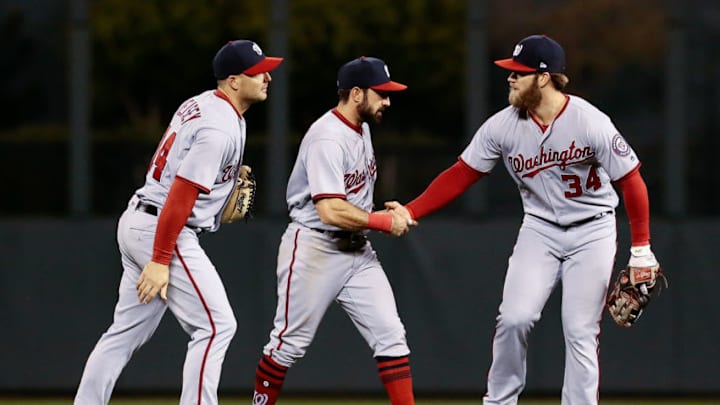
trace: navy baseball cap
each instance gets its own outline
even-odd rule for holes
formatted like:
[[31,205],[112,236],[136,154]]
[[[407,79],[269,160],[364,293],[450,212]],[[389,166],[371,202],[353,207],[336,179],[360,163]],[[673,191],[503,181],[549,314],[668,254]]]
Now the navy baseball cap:
[[235,40],[229,42],[219,49],[214,58],[213,63],[213,69],[215,77],[220,80],[225,79],[229,76],[243,73],[247,75],[254,75],[271,71],[277,67],[283,60],[283,58],[265,56],[260,48],[255,42],[248,40]]
[[521,40],[515,47],[511,58],[498,60],[493,63],[507,70],[522,72],[538,72],[561,73],[565,70],[565,53],[563,49],[556,41],[545,35],[531,35]]
[[382,91],[401,91],[407,89],[406,85],[391,80],[388,68],[384,61],[377,58],[363,56],[344,64],[338,71],[338,76],[337,85],[339,89],[352,89],[353,87],[366,88]]

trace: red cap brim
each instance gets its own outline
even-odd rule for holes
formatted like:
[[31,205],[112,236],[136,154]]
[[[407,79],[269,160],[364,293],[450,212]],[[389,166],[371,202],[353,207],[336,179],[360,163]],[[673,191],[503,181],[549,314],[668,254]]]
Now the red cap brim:
[[401,91],[407,89],[407,86],[403,84],[397,82],[391,81],[387,81],[389,82],[369,87],[375,90],[384,91]]
[[257,74],[269,72],[277,68],[279,64],[283,61],[283,58],[273,57],[265,57],[264,59],[255,65],[243,71],[244,74],[252,76]]
[[498,66],[507,70],[521,72],[536,72],[538,69],[531,68],[516,61],[511,58],[506,59],[496,60],[494,63]]

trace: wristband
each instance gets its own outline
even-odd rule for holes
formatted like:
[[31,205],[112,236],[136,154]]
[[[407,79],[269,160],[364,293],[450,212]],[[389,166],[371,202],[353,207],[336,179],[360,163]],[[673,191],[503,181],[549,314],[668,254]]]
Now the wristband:
[[390,232],[392,229],[392,216],[388,214],[373,213],[369,213],[368,218],[368,223],[367,228],[386,232]]
[[650,249],[650,245],[648,244],[649,245],[637,246],[631,246],[630,253],[631,251],[632,256],[648,256],[652,254],[652,252]]

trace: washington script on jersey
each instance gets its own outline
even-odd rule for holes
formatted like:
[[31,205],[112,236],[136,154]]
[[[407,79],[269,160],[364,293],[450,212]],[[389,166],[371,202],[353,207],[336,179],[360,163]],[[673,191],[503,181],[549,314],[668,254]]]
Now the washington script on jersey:
[[[366,173],[362,173],[358,170],[354,170],[356,172],[344,174],[344,178],[348,194],[357,193],[365,186],[367,177]],[[375,158],[372,158],[368,164],[368,168],[371,177],[375,175],[377,168]]]
[[344,174],[344,178],[346,187],[348,191],[347,193],[350,194],[356,193],[364,187],[366,183],[366,174],[362,173],[357,169],[354,173],[348,173]]
[[588,146],[580,148],[576,148],[574,140],[567,149],[560,151],[549,149],[546,151],[544,146],[540,148],[539,154],[535,156],[527,158],[521,154],[515,156],[509,155],[508,160],[515,173],[519,173],[527,170],[536,169],[522,175],[523,178],[528,177],[532,178],[540,172],[555,166],[559,166],[563,170],[570,165],[582,163],[595,156],[595,152]]

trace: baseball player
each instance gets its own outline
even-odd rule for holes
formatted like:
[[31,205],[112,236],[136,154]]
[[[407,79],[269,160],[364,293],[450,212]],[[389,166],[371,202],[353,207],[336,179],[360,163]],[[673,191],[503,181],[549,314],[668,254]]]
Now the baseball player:
[[266,100],[271,71],[281,63],[282,58],[266,57],[255,42],[237,39],[222,46],[214,57],[213,68],[218,87],[186,100],[175,113],[148,168],[145,184],[134,193],[118,224],[117,236],[123,269],[113,323],[100,339],[88,359],[75,399],[75,405],[107,404],[117,379],[134,352],[151,338],[168,307],[190,337],[183,372],[183,384],[180,405],[213,405],[218,403],[217,389],[225,353],[236,329],[236,321],[219,274],[199,243],[199,234],[217,231],[220,225],[220,215],[234,187],[242,161],[246,137],[246,124],[243,114],[252,104]]
[[[545,35],[532,35],[519,42],[515,47],[511,58],[494,61],[497,65],[509,71],[509,106],[487,119],[478,130],[455,164],[437,176],[423,193],[405,206],[413,219],[419,219],[449,203],[478,180],[489,174],[498,161],[502,161],[518,187],[522,199],[524,216],[513,252],[509,260],[493,343],[492,364],[489,371],[484,404],[515,404],[525,384],[527,338],[534,324],[540,319],[543,307],[557,283],[563,283],[561,316],[565,341],[565,372],[561,403],[566,405],[597,404],[599,379],[598,346],[601,319],[616,254],[616,225],[614,211],[619,201],[612,184],[621,190],[630,225],[632,242],[630,266],[650,267],[658,264],[650,248],[648,192],[639,171],[640,163],[637,156],[606,115],[584,99],[562,92],[569,80],[565,74],[565,53],[557,42]],[[385,207],[405,211],[397,202],[388,202]]]
[[390,92],[406,90],[406,86],[390,80],[388,68],[382,60],[371,57],[362,57],[344,64],[338,71],[339,104],[313,123],[302,140],[294,167],[290,176],[286,195],[291,220],[280,241],[277,266],[277,308],[272,331],[256,370],[253,405],[275,405],[288,369],[305,354],[329,305],[334,301],[342,307],[372,350],[378,366],[378,373],[394,405],[414,404],[405,330],[397,311],[391,287],[376,254],[365,236],[370,229],[398,236],[405,234],[410,224],[408,219],[395,212],[372,212],[374,187],[377,176],[377,167],[368,122],[379,123],[386,108],[390,106]]

